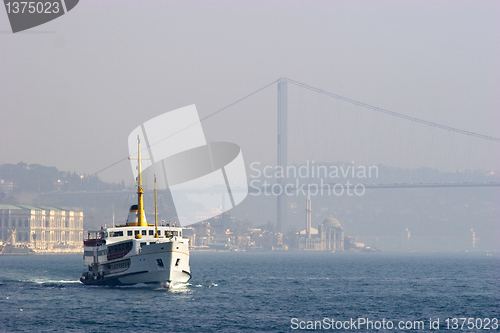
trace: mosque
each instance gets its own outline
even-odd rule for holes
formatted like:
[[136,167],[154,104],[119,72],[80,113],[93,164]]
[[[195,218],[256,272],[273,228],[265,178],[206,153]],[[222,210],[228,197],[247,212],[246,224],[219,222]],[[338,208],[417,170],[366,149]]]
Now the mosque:
[[311,223],[311,201],[309,197],[307,200],[306,217],[306,228],[298,232],[298,249],[302,251],[322,251],[339,252],[344,250],[344,227],[339,221],[331,216],[327,218],[319,224],[318,229],[312,228]]

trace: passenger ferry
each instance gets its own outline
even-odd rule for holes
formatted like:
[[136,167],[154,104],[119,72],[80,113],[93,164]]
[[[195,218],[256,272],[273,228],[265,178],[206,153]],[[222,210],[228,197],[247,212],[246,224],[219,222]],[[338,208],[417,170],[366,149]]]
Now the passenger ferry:
[[[182,237],[182,228],[173,226],[158,226],[157,220],[156,201],[155,205],[155,224],[148,224],[146,218],[143,206],[143,191],[141,181],[141,166],[140,139],[138,136],[138,175],[137,179],[138,195],[138,203],[131,206],[126,224],[108,228],[102,227],[98,230],[88,231],[84,240],[84,261],[87,267],[79,281],[87,285],[131,285],[141,283],[154,283],[169,288],[177,284],[188,282],[191,277],[189,261],[189,240]],[[155,202],[156,200],[156,182],[155,184]]]

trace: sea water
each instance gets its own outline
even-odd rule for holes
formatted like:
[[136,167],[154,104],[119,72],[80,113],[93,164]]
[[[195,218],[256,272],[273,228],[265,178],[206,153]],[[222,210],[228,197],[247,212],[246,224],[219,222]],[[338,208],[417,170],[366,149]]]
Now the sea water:
[[[500,256],[483,253],[314,253],[292,252],[191,252],[192,280],[186,285],[168,290],[154,285],[140,285],[121,287],[85,286],[78,281],[83,268],[82,255],[48,255],[0,256],[0,332],[279,332],[308,331],[369,332],[380,331],[417,332],[456,331],[494,332],[500,329],[494,325],[494,319],[500,319]],[[471,330],[469,317],[473,319],[474,325]],[[460,318],[466,318],[465,327]]]

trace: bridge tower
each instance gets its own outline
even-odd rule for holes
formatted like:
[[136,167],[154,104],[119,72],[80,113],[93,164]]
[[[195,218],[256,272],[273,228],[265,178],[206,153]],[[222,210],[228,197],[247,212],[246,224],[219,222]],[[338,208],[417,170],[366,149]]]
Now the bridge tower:
[[[287,113],[288,109],[287,86],[287,78],[281,78],[278,82],[278,92],[277,133],[277,167],[283,168],[281,169],[286,171],[287,165]],[[281,195],[277,195],[277,228],[278,232],[285,233],[287,230],[287,197],[284,191],[281,191]],[[277,180],[283,190],[286,184],[287,179],[283,177]]]

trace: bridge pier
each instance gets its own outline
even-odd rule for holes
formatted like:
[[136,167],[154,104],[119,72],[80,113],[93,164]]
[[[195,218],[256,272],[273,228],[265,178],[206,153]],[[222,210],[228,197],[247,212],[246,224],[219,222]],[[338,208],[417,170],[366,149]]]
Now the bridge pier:
[[[277,135],[277,167],[284,168],[281,170],[286,170],[287,164],[287,113],[288,109],[287,88],[287,78],[283,78],[278,81],[278,92]],[[281,194],[277,196],[277,231],[283,233],[287,232],[287,197],[283,190]],[[284,188],[287,179],[283,177],[276,180]]]

